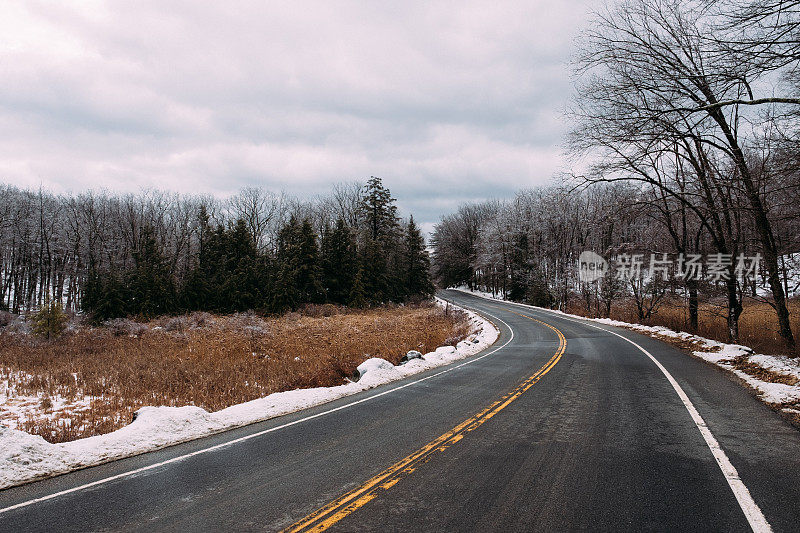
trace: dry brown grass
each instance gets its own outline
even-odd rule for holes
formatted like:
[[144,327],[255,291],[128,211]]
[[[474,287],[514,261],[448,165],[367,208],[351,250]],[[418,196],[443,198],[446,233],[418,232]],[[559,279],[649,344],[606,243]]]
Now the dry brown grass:
[[357,365],[371,357],[380,357],[397,364],[408,350],[430,351],[443,344],[456,344],[470,332],[465,316],[430,306],[386,308],[357,312],[327,307],[311,308],[306,316],[294,312],[279,318],[262,318],[250,315],[219,316],[201,315],[163,320],[158,327],[131,336],[121,327],[77,331],[52,342],[33,341],[29,336],[0,333],[0,369],[4,377],[13,376],[16,394],[79,399],[89,395],[94,398],[87,410],[62,414],[65,418],[56,421],[35,417],[19,420],[19,427],[55,443],[112,431],[130,422],[135,411],[144,405],[196,405],[213,411],[282,391],[300,388],[339,385],[355,372]]
[[796,376],[774,371],[763,367],[749,361],[745,358],[737,358],[731,361],[733,367],[746,373],[764,382],[777,383],[789,385],[793,386],[798,384],[800,381]]
[[[687,331],[708,338],[724,342],[728,341],[727,325],[725,315],[726,309],[722,304],[711,301],[701,302],[699,312],[699,326],[697,331],[690,331],[689,326],[688,310],[684,301],[677,299],[671,299],[665,301],[650,320],[646,322],[647,325],[664,326],[677,331]],[[789,353],[778,333],[776,313],[769,304],[745,299],[743,312],[740,318],[740,336],[739,343],[751,347],[756,353],[795,355],[800,355]],[[611,319],[634,323],[639,323],[633,300],[621,300],[613,303]],[[800,300],[789,300],[789,306],[793,331],[796,336],[800,335]],[[586,316],[585,308],[576,301],[567,311]]]

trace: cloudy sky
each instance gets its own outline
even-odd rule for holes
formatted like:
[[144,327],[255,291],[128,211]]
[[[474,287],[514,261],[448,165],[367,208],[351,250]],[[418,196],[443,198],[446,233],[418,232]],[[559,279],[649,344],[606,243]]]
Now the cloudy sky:
[[257,185],[304,196],[326,191],[331,183],[380,176],[398,199],[403,213],[412,212],[427,227],[465,200],[511,196],[517,188],[546,183],[564,166],[560,147],[565,126],[562,114],[571,95],[569,61],[579,29],[586,24],[590,0],[533,0],[514,2],[310,2],[84,1],[0,1],[0,182],[67,193],[102,188],[126,192],[148,187],[225,196],[245,186]]

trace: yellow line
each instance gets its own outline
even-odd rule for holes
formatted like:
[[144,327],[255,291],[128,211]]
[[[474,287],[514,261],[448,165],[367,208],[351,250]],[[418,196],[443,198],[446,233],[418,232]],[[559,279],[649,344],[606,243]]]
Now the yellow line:
[[534,318],[509,310],[510,312],[539,323],[551,329],[558,335],[559,341],[558,349],[548,361],[532,375],[511,391],[477,414],[471,417],[369,480],[364,484],[312,513],[283,531],[288,532],[311,531],[321,532],[325,530],[377,497],[379,490],[388,490],[399,482],[401,478],[413,472],[419,464],[426,462],[436,451],[441,452],[463,439],[465,434],[474,430],[510,404],[525,392],[554,367],[561,358],[566,348],[566,338],[560,330],[553,326]]

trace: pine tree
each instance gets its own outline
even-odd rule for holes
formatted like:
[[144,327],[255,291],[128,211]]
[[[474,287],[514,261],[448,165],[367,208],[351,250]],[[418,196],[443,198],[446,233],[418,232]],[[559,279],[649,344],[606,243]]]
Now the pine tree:
[[87,313],[94,313],[102,296],[102,284],[99,272],[94,261],[90,261],[86,277],[81,286],[82,291],[81,304],[82,310]]
[[520,232],[514,236],[513,247],[511,247],[509,262],[510,278],[508,293],[508,297],[513,301],[525,301],[528,293],[531,269],[529,262],[529,254],[528,237],[526,232]]
[[390,287],[387,270],[387,258],[383,248],[378,240],[367,237],[366,241],[363,248],[361,259],[361,280],[367,301],[372,304],[379,304],[384,303],[390,299],[389,292]]
[[389,189],[383,187],[381,179],[376,177],[372,176],[364,187],[360,206],[361,218],[371,238],[384,244],[395,237],[399,223],[397,215],[397,207],[393,204],[396,200],[392,198]]
[[44,304],[38,312],[33,315],[32,319],[33,331],[36,335],[50,339],[59,336],[66,329],[67,317],[63,310],[61,302],[52,301],[47,297]]
[[107,320],[126,316],[129,312],[129,299],[127,287],[122,275],[114,268],[104,272],[99,272],[93,262],[89,268],[86,279],[82,288],[83,296],[81,300],[81,307],[91,318],[92,323],[99,324]]
[[209,270],[209,243],[213,233],[210,228],[209,219],[205,206],[201,206],[198,216],[198,223],[200,228],[199,243],[196,265],[189,272],[181,289],[180,300],[182,308],[186,310],[210,310],[214,308],[211,304],[212,287]]
[[531,267],[528,272],[527,285],[525,295],[525,301],[529,304],[542,307],[549,307],[554,303],[555,299],[549,289],[546,279],[538,267]]
[[364,308],[368,306],[368,301],[365,294],[364,286],[362,282],[363,274],[363,269],[360,265],[355,274],[348,300],[348,306],[355,308]]
[[94,322],[99,324],[106,320],[124,317],[130,313],[130,297],[128,288],[123,277],[118,271],[114,269],[106,273],[103,277],[100,283],[100,294],[92,313]]
[[352,233],[342,218],[338,218],[334,229],[326,228],[323,235],[322,250],[322,275],[328,301],[345,306],[349,301],[353,285],[357,263],[356,246]]
[[297,268],[296,283],[300,303],[321,303],[324,296],[324,291],[322,286],[319,259],[319,251],[316,236],[310,221],[306,218],[302,223],[298,234],[297,259]]
[[253,236],[241,218],[232,228],[227,229],[220,225],[213,231],[206,229],[202,238],[197,267],[189,274],[182,295],[182,300],[187,309],[232,312],[265,308],[269,299],[268,291],[269,283],[267,259],[258,252]]
[[263,292],[266,284],[263,278],[262,259],[259,254],[254,238],[248,229],[243,219],[239,219],[234,227],[226,233],[225,278],[221,283],[220,308],[226,311],[243,311],[264,306]]
[[155,237],[155,233],[152,227],[146,225],[140,233],[138,247],[133,254],[135,267],[128,275],[128,288],[130,295],[130,311],[134,314],[150,317],[170,312],[176,308],[174,283],[167,262]]
[[397,270],[399,242],[399,224],[395,202],[387,188],[383,187],[381,179],[373,176],[364,187],[360,204],[360,222],[363,231],[360,249],[360,256],[364,288],[367,300],[371,303],[379,303],[401,300],[403,292],[401,278]]
[[273,292],[272,305],[273,311],[280,312],[296,308],[300,302],[300,295],[298,289],[298,283],[300,236],[301,226],[293,215],[288,222],[282,227],[278,234],[276,258],[277,273]]
[[426,249],[424,239],[412,216],[411,216],[406,229],[405,240],[404,281],[405,297],[412,297],[429,298],[434,294],[435,290],[430,277],[430,259]]

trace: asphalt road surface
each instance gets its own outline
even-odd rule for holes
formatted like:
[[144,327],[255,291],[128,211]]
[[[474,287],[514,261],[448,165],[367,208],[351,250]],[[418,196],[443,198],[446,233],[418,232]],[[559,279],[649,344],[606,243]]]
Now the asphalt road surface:
[[453,291],[439,295],[482,313],[497,324],[502,333],[493,347],[466,360],[328,404],[203,439],[0,492],[0,531],[270,531],[293,527],[337,531],[653,531],[800,531],[800,432],[754,397],[731,377],[656,340],[606,326],[599,327],[540,310],[491,301]]

